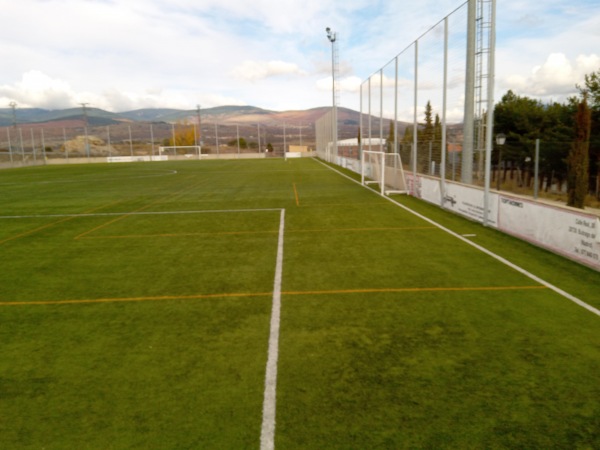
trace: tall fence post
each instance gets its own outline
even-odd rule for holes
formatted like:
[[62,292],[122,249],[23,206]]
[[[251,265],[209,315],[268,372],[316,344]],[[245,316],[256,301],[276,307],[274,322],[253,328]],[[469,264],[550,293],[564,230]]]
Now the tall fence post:
[[33,128],[30,128],[31,141],[31,145],[32,151],[33,160],[36,161],[36,155],[35,144]]
[[418,63],[419,57],[418,44],[418,40],[414,42],[415,47],[414,56],[414,102],[413,106],[414,110],[413,121],[413,143],[411,155],[412,155],[413,189],[413,196],[417,193],[416,187],[417,177],[417,156],[418,134]]
[[42,152],[42,156],[44,161],[46,162],[47,158],[45,144],[44,134],[44,130],[45,129],[41,128],[41,134]]
[[11,129],[7,128],[7,135],[9,150],[9,154],[10,162],[13,163],[13,157],[11,141],[10,134],[10,130]]
[[151,147],[152,156],[156,155],[155,154],[155,143],[154,141],[153,126],[151,122],[150,127]]
[[65,154],[65,158],[68,162],[69,158],[69,153],[67,145],[66,130],[63,126],[62,131],[63,129],[63,139]]
[[486,154],[485,163],[484,190],[484,206],[483,225],[487,226],[489,222],[490,202],[491,155],[492,151],[492,141],[494,126],[494,96],[495,74],[495,35],[496,31],[495,26],[496,0],[491,0],[491,9],[489,43],[488,66],[487,95],[487,130],[485,150]]
[[[395,58],[395,70],[394,93],[394,153],[399,153],[398,142],[398,76],[399,78],[398,69],[398,55]],[[396,158],[393,159],[396,161]]]
[[448,17],[445,17],[444,22],[444,58],[443,81],[442,119],[441,151],[440,175],[441,185],[441,205],[443,208],[446,189],[445,183],[446,173],[447,131],[446,119],[447,107],[447,91],[448,69]]
[[132,135],[131,126],[128,126],[129,137],[130,151],[130,156],[133,157],[133,150]]
[[383,69],[384,68],[380,69],[380,108],[379,115],[380,127],[379,134],[380,142],[379,151],[383,152],[384,150],[383,141],[384,137],[383,130]]
[[534,199],[538,199],[538,187],[539,165],[539,159],[540,143],[540,139],[538,138],[535,142],[535,150],[534,171]]
[[372,152],[372,116],[371,103],[372,105],[371,98],[371,78],[373,77],[369,77],[368,82],[368,150]]
[[362,163],[362,154],[363,152],[362,141],[364,137],[363,118],[363,91],[364,81],[360,86],[360,107],[359,124],[358,143],[357,141],[358,147],[358,158],[360,162],[360,166],[361,174],[363,170]]
[[477,12],[476,8],[478,0],[468,0],[467,37],[466,71],[465,78],[464,128],[462,156],[461,181],[467,184],[471,184],[473,176],[474,125],[475,93],[475,63],[476,41],[476,20]]

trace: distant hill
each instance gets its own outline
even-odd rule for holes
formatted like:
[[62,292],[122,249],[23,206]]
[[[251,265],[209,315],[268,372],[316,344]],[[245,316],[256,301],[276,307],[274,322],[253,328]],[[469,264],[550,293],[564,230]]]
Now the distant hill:
[[[78,120],[83,121],[84,117],[82,108],[73,108],[58,110],[50,110],[38,108],[17,108],[15,112],[17,123],[22,124],[33,124],[48,123],[60,121],[69,121]],[[118,114],[110,112],[97,108],[87,108],[88,123],[91,125],[107,125],[119,123],[125,119]],[[13,112],[11,108],[0,109],[0,126],[10,126],[13,122]]]
[[[208,138],[215,128],[212,124],[219,124],[219,137],[225,139],[235,139],[236,125],[246,128],[260,126],[260,132],[266,134],[274,143],[283,135],[282,131],[285,127],[290,134],[302,129],[303,140],[309,142],[314,138],[316,121],[332,110],[330,106],[318,107],[304,110],[273,111],[251,106],[228,105],[200,110],[203,133],[209,143],[217,137]],[[115,139],[126,139],[129,135],[129,130],[135,124],[145,129],[145,124],[155,123],[155,137],[166,138],[171,136],[171,123],[197,123],[197,109],[185,110],[162,108],[150,108],[114,113],[95,108],[87,108],[87,122],[90,128],[111,125],[111,136]],[[59,138],[63,135],[62,129],[83,128],[85,122],[81,107],[59,110],[48,110],[36,108],[16,110],[18,124],[34,128],[45,128],[47,137],[53,130]],[[338,136],[342,139],[357,137],[360,123],[360,112],[348,108],[338,107]],[[8,127],[12,125],[12,109],[0,109],[0,127]],[[376,135],[380,128],[379,117],[372,117],[370,126]],[[399,136],[403,135],[408,124],[400,121],[398,127]],[[389,119],[384,119],[383,127],[385,137],[389,131]],[[364,126],[368,123],[364,116]]]
[[[252,106],[228,105],[200,110],[201,118],[200,134],[203,145],[215,151],[236,141],[238,134],[249,142],[271,143],[275,148],[281,148],[286,143],[294,142],[313,147],[316,145],[317,121],[332,110],[330,105],[303,110],[274,111]],[[130,151],[129,142],[165,142],[172,138],[173,130],[172,124],[197,124],[197,109],[184,110],[165,108],[151,108],[115,113],[96,108],[86,108],[88,132],[100,139],[109,139],[115,145],[127,145],[126,151]],[[85,123],[82,107],[60,110],[49,110],[37,108],[16,109],[18,127],[25,128],[27,140],[35,141],[29,137],[36,135],[36,143],[43,136],[45,145],[60,151],[67,136],[72,140],[84,135],[83,128]],[[338,139],[355,139],[359,134],[360,112],[338,106]],[[379,118],[363,116],[364,136],[370,128],[376,137],[382,128],[385,136],[389,134],[390,120],[385,118],[382,125]],[[13,130],[7,130],[12,124],[12,108],[0,109],[0,143],[5,136],[13,135]],[[398,125],[398,135],[402,137],[408,124],[401,121]]]
[[[163,108],[148,108],[124,112],[118,114],[120,117],[135,121],[158,122],[172,122],[184,120],[197,116],[197,110],[183,110]],[[251,106],[220,106],[215,108],[200,109],[201,117],[207,117],[208,119],[216,117],[256,115],[268,115],[274,112]]]
[[[31,122],[35,122],[37,118],[48,112],[48,110],[37,108],[29,108],[21,110],[17,109],[16,112],[17,121],[27,123]],[[5,108],[0,110],[0,126],[9,126],[13,124],[13,112],[12,108]]]
[[161,121],[168,122],[176,119],[183,114],[190,114],[192,113],[176,109],[158,108],[153,108],[151,109],[142,109],[124,112],[117,114],[122,118],[128,119],[134,121],[156,122]]
[[[332,109],[328,107],[319,107],[306,110],[274,111],[252,106],[227,105],[212,108],[200,109],[202,123],[237,124],[255,124],[274,125],[284,123],[312,123]],[[92,126],[111,125],[120,123],[143,122],[162,122],[166,123],[183,122],[195,122],[197,118],[197,110],[184,110],[164,108],[149,108],[115,113],[92,107],[86,109],[88,124]],[[46,123],[57,126],[59,122],[78,122],[83,123],[84,119],[82,108],[78,107],[59,110],[50,110],[38,108],[24,108],[16,110],[17,123],[39,126]],[[356,111],[345,108],[338,108],[338,115],[340,126],[358,127],[360,114]],[[12,126],[12,108],[0,109],[0,126]]]

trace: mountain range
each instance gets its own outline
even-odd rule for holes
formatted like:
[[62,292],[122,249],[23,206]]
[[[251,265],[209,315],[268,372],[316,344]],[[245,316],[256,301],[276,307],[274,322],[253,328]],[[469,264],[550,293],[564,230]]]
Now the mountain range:
[[[234,124],[251,123],[270,124],[286,122],[292,123],[307,122],[313,123],[331,109],[330,107],[319,107],[306,110],[292,111],[273,111],[251,106],[221,106],[213,108],[200,109],[200,116],[202,121]],[[97,108],[87,107],[85,111],[88,123],[95,126],[119,124],[125,122],[164,122],[169,123],[191,121],[197,121],[198,111],[162,108],[150,108],[116,113],[107,111]],[[14,111],[17,124],[22,125],[44,124],[55,125],[59,122],[83,121],[85,117],[82,107],[57,110],[51,110],[39,108],[18,108]],[[341,125],[358,125],[360,112],[345,108],[338,108],[338,117]],[[13,108],[0,108],[0,127],[6,127],[14,124]]]

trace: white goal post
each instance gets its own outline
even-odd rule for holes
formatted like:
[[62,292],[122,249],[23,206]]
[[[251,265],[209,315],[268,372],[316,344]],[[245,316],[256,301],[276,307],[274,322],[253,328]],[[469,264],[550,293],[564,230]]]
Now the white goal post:
[[402,164],[401,158],[399,153],[388,153],[377,151],[363,150],[361,157],[361,182],[363,185],[374,184],[379,184],[382,195],[398,193],[407,194],[408,190]]
[[193,154],[198,156],[200,159],[202,155],[201,146],[191,145],[193,146],[159,146],[159,155],[177,155],[177,150],[181,149],[185,150],[185,154]]

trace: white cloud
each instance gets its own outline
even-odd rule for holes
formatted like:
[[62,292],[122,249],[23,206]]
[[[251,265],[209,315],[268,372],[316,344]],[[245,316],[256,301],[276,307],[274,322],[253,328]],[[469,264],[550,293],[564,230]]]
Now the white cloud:
[[298,75],[302,76],[308,74],[299,68],[297,64],[281,61],[246,61],[232,70],[232,75],[239,79],[252,81],[256,81],[278,76],[293,75]]
[[20,105],[25,107],[56,108],[66,108],[74,105],[76,95],[68,83],[62,80],[52,78],[40,71],[32,70],[23,74],[21,80],[11,85],[4,85],[0,86],[0,99],[8,101],[15,101]]
[[156,86],[139,92],[115,87],[109,87],[98,93],[74,90],[69,83],[63,80],[53,78],[40,71],[33,70],[23,74],[21,80],[11,85],[0,85],[0,104],[8,104],[13,101],[17,103],[20,108],[29,108],[60,109],[74,107],[85,101],[92,107],[118,112],[146,108],[170,108],[191,109],[199,103],[206,107],[210,107],[228,104],[240,105],[245,103],[241,98],[216,94],[196,94],[197,103],[190,103],[190,96],[188,92],[166,89]]
[[339,84],[339,88],[341,91],[348,92],[358,93],[359,92],[362,81],[359,77],[353,76],[348,76],[350,77],[345,77],[340,80]]
[[[348,77],[343,77],[337,81],[337,87],[340,92],[345,92],[358,93],[360,90],[360,85],[362,84],[362,80],[358,77],[354,76],[350,76]],[[319,90],[324,91],[329,91],[331,94],[332,86],[332,77],[326,77],[328,78],[323,78],[316,81],[316,85]]]
[[[0,104],[15,100],[21,106],[59,108],[85,102],[114,111],[147,107],[181,107],[192,110],[197,103],[207,107],[230,103],[251,104],[270,109],[300,109],[330,104],[331,89],[331,44],[326,38],[325,27],[332,27],[338,34],[341,104],[358,110],[360,80],[374,73],[431,26],[461,4],[463,0],[425,0],[409,3],[360,0],[289,0],[278,2],[271,0],[169,0],[94,0],[1,0],[3,24],[0,28],[0,62]],[[583,82],[583,74],[600,69],[597,53],[600,46],[600,11],[592,0],[549,0],[541,11],[538,5],[517,0],[506,0],[498,3],[498,30],[497,85],[524,95],[553,97],[575,92],[574,84]],[[450,63],[460,67],[464,53],[462,42],[450,41]],[[464,34],[465,18],[459,14],[450,21],[451,33]],[[441,70],[434,66],[420,69],[422,88],[426,87],[428,73],[435,75]],[[424,58],[436,50],[425,45],[419,50]],[[465,76],[451,72],[451,87]],[[385,71],[384,86],[389,86],[392,71]],[[412,51],[407,51],[404,59],[412,60]]]
[[559,101],[577,93],[576,84],[582,84],[585,75],[600,69],[600,56],[595,54],[585,55],[579,55],[571,61],[564,53],[551,53],[543,63],[535,66],[531,69],[529,74],[510,74],[500,81],[500,86],[506,90],[513,89],[517,94]]

